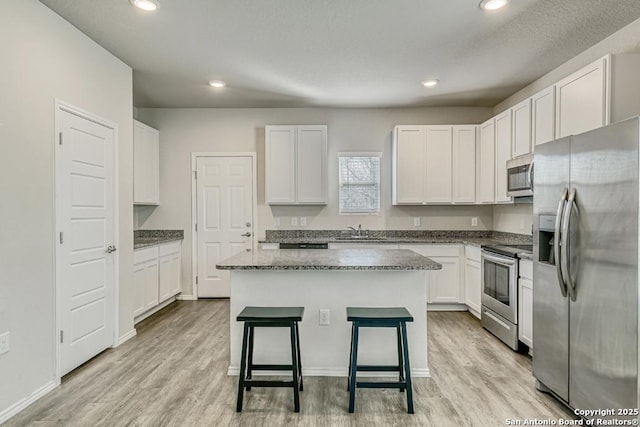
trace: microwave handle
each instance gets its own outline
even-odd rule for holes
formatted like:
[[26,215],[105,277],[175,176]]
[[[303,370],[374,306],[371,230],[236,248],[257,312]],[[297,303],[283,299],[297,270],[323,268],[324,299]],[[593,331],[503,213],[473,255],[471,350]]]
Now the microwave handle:
[[534,160],[532,160],[529,166],[528,170],[529,184],[531,191],[533,191],[534,187],[534,176],[533,174]]

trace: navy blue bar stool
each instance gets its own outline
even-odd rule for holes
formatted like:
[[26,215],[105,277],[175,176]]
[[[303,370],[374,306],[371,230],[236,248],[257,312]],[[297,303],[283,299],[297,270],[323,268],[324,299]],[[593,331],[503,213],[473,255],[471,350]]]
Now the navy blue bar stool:
[[[301,372],[300,346],[298,324],[302,319],[304,312],[304,307],[248,307],[244,308],[237,317],[237,321],[244,322],[244,327],[236,412],[242,412],[244,390],[250,391],[252,386],[267,387],[292,387],[294,392],[294,412],[300,412],[299,391],[303,391],[303,382]],[[291,365],[253,364],[254,336],[256,327],[288,327],[290,331],[290,341],[292,361]],[[292,370],[292,381],[274,380],[252,380],[252,373],[259,370]]]
[[[348,389],[350,393],[349,398],[349,413],[353,413],[355,409],[355,394],[356,388],[398,388],[400,392],[406,391],[408,413],[414,414],[407,335],[406,330],[406,322],[412,322],[413,318],[406,308],[402,307],[384,308],[347,307],[347,321],[352,321],[351,350],[349,366]],[[360,327],[387,327],[396,328],[397,336],[398,365],[358,365],[358,339]],[[379,382],[366,382],[356,381],[356,375],[358,371],[398,371],[398,382],[385,381]]]

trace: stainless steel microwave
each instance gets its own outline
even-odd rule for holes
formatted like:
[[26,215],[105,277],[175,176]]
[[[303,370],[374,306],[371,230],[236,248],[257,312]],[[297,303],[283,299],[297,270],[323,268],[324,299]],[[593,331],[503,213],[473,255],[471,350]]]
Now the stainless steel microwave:
[[511,197],[516,197],[533,196],[533,154],[529,154],[514,159],[507,162],[507,194]]

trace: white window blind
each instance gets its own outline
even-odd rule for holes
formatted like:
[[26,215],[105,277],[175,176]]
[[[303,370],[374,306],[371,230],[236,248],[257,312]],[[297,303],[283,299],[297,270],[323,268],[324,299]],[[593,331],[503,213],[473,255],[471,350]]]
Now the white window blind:
[[374,213],[380,211],[380,163],[381,153],[339,153],[340,213]]

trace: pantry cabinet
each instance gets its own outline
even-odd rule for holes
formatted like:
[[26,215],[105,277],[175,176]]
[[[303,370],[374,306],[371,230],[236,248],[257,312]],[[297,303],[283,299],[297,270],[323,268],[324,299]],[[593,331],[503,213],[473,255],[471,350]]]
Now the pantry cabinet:
[[144,124],[138,121],[134,120],[134,156],[133,160],[134,164],[133,170],[134,174],[133,185],[133,201],[135,205],[159,205],[159,131]]
[[265,126],[265,192],[267,204],[276,205],[321,205],[327,203],[327,125],[312,125],[308,126]]

